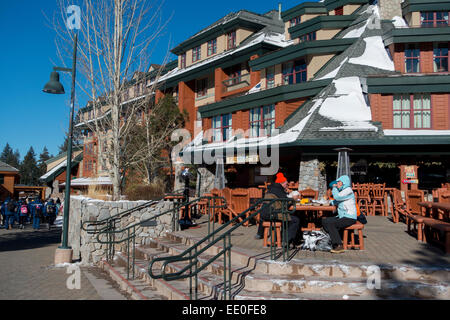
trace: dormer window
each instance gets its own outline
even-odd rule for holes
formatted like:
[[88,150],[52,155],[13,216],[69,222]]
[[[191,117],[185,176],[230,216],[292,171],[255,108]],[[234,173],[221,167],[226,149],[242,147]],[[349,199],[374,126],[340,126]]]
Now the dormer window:
[[181,58],[180,64],[180,68],[185,68],[186,66],[186,53],[184,53],[183,55],[182,53],[180,60]]
[[337,7],[334,12],[335,12],[335,15],[338,16],[342,16],[344,14],[343,7],[344,6],[339,6],[341,7]]
[[421,12],[421,27],[438,27],[449,26],[449,12],[447,11],[439,11],[435,12],[429,11],[431,12]]
[[298,16],[290,20],[290,27],[296,26],[297,25],[301,23],[301,16]]
[[200,60],[201,58],[201,46],[199,46],[192,49],[192,62],[195,62]]
[[209,41],[208,40],[207,48],[207,52],[208,56],[210,56],[217,53],[217,38]]
[[234,49],[236,46],[236,31],[232,31],[227,34],[227,50]]

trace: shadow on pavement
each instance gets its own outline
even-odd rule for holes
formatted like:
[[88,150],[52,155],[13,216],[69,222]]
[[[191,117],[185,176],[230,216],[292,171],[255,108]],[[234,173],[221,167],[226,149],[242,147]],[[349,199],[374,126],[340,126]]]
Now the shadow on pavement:
[[61,237],[62,229],[58,228],[48,230],[44,229],[37,230],[29,229],[28,228],[24,230],[16,229],[8,230],[0,229],[0,252],[13,251],[32,249],[56,244],[61,243]]

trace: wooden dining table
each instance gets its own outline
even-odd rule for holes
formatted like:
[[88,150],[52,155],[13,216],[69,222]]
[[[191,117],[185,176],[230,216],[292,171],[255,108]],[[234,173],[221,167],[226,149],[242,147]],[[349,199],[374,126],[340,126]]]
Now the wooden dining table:
[[306,229],[305,227],[301,228],[301,231],[316,231],[321,229],[316,227],[314,221],[319,219],[323,217],[325,212],[333,212],[336,210],[336,206],[330,205],[320,205],[304,204],[296,203],[296,211],[305,216],[308,222]]
[[428,217],[440,220],[450,220],[450,203],[434,202],[427,201],[425,202],[419,202],[418,205],[426,209],[421,213],[426,217]]

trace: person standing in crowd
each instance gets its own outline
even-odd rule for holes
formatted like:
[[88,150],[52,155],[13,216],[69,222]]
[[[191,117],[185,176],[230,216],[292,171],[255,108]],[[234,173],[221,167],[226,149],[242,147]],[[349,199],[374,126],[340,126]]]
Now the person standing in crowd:
[[16,204],[14,200],[8,197],[5,201],[4,203],[5,205],[5,229],[11,230],[14,222],[14,217],[16,208]]
[[3,202],[2,203],[0,207],[1,219],[2,219],[1,224],[1,228],[5,228],[6,218],[6,205],[5,201]]
[[48,225],[48,229],[50,229],[50,226],[53,225],[56,218],[57,212],[57,207],[52,198],[50,198],[46,203],[44,207],[44,214],[46,217]]
[[23,199],[19,201],[19,202],[17,210],[19,215],[19,228],[24,229],[26,221],[28,217],[29,210],[28,206],[26,202],[26,199]]
[[43,205],[40,199],[38,198],[36,198],[32,203],[32,207],[33,225],[33,229],[38,230],[40,227],[40,222],[43,216]]
[[[275,183],[269,185],[266,193],[264,198],[277,199],[275,198],[284,199],[288,199],[288,195],[287,188],[288,182],[283,173],[277,173]],[[295,246],[299,241],[298,234],[300,223],[300,219],[294,215],[290,215],[288,225],[288,244]],[[254,237],[257,239],[262,239],[264,230],[262,225],[262,221],[270,221],[269,204],[264,204],[260,214],[261,220],[258,228],[257,235]]]
[[57,215],[58,215],[60,211],[61,207],[61,201],[58,197],[56,201]]
[[330,184],[332,187],[332,195],[333,199],[332,204],[337,206],[338,216],[323,218],[322,223],[324,229],[330,236],[332,244],[332,253],[341,253],[345,251],[342,244],[342,240],[340,236],[339,231],[356,223],[357,219],[357,212],[355,198],[350,182],[350,178],[345,174]]

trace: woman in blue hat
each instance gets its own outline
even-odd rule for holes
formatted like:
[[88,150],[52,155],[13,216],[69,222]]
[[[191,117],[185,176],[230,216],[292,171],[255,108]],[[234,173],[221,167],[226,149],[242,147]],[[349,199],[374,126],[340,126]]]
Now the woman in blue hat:
[[350,182],[350,179],[346,174],[331,183],[333,200],[332,204],[337,206],[338,216],[325,218],[322,220],[323,228],[330,236],[332,243],[332,253],[341,253],[345,251],[342,244],[342,240],[340,236],[339,231],[356,223],[357,219],[357,212],[355,198]]

